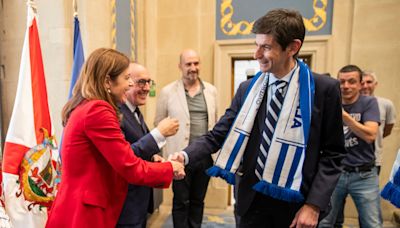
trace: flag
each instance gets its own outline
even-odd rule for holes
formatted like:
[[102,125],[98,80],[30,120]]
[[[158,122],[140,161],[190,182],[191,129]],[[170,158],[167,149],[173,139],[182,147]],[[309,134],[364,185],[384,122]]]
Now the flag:
[[[73,54],[73,60],[72,73],[69,92],[68,98],[69,100],[72,96],[72,92],[76,82],[79,76],[81,68],[84,62],[84,55],[82,42],[81,38],[79,20],[76,14],[74,17],[74,33]],[[59,153],[61,157],[61,148],[63,136],[63,132],[61,137],[60,144],[60,148]]]
[[84,62],[84,55],[82,42],[81,38],[79,20],[77,16],[75,16],[74,19],[74,34],[73,55],[73,61],[72,74],[68,98],[71,98],[72,94],[73,88],[79,76],[81,68]]
[[37,25],[36,13],[30,4],[28,4],[27,23],[27,27],[22,51],[18,84],[14,106],[5,142],[2,170],[4,191],[5,205],[6,211],[11,220],[13,227],[33,227],[37,228],[44,227],[47,219],[47,209],[50,207],[55,195],[59,174],[58,152],[56,148],[56,143],[53,136],[54,132],[50,116],[42,56]]

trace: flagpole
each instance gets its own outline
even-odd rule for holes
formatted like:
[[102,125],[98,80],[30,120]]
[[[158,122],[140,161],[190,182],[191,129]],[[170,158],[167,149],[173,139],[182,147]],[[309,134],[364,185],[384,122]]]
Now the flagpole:
[[[77,4],[76,0],[73,0],[73,4],[74,12],[73,16],[74,24],[73,45],[73,59],[72,72],[69,90],[68,97],[69,100],[72,96],[73,89],[78,78],[80,73],[80,71],[84,62],[84,55],[82,42],[81,38],[79,22],[77,8]],[[59,151],[60,157],[61,159],[61,155],[62,151],[61,150],[62,146],[63,132],[61,136]]]
[[72,73],[70,86],[68,98],[70,98],[72,94],[72,91],[78,77],[79,77],[80,71],[84,61],[83,47],[81,38],[79,21],[78,17],[77,2],[76,0],[73,0],[74,16],[74,25],[73,46],[73,60]]
[[36,4],[34,1],[35,0],[28,0],[27,3],[28,6],[31,7],[35,15],[37,13],[37,9]]
[[78,16],[77,7],[78,9],[76,0],[73,0],[73,6],[74,12],[73,16],[76,17]]

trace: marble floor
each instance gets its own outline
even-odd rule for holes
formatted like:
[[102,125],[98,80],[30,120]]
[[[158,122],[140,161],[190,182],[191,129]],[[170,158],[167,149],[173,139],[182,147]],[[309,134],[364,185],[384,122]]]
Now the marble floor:
[[[235,224],[233,214],[233,208],[227,208],[226,210],[220,209],[215,209],[205,208],[204,216],[202,228],[235,228]],[[152,228],[172,228],[171,207],[170,205],[161,205],[160,208],[149,217],[147,227]],[[357,219],[346,218],[344,228],[355,228],[359,227]],[[383,227],[386,228],[400,228],[400,226],[395,225],[389,221],[385,221]]]

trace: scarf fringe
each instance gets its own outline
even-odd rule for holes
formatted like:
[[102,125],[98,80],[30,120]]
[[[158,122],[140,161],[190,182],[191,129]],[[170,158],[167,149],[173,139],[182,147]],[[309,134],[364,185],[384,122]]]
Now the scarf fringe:
[[228,183],[232,185],[235,185],[235,174],[230,172],[227,170],[226,170],[214,165],[210,168],[206,170],[206,172],[209,176],[218,177],[222,178],[223,179]]
[[265,181],[261,181],[254,185],[253,188],[254,190],[259,192],[263,194],[279,200],[281,200],[289,202],[295,202],[297,203],[305,201],[303,195],[299,192],[288,188],[284,188],[267,182]]
[[385,199],[389,201],[398,208],[400,208],[400,187],[396,185],[389,181],[385,186],[381,193],[381,196]]

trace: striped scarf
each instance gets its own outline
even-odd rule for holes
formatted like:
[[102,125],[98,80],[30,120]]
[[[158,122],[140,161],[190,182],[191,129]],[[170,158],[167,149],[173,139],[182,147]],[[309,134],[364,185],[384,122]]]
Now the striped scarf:
[[[289,84],[288,89],[269,149],[262,180],[253,187],[253,189],[274,198],[291,202],[300,202],[305,199],[300,192],[300,188],[302,180],[302,170],[309,133],[314,94],[314,83],[311,72],[303,62],[297,61],[299,66],[295,71]],[[210,176],[221,177],[231,184],[235,184],[235,174],[241,162],[260,105],[266,91],[268,80],[268,75],[259,73],[253,79],[247,90],[245,100],[235,120],[219,153],[215,165],[206,171]],[[254,172],[254,170],[245,170],[248,172]]]

